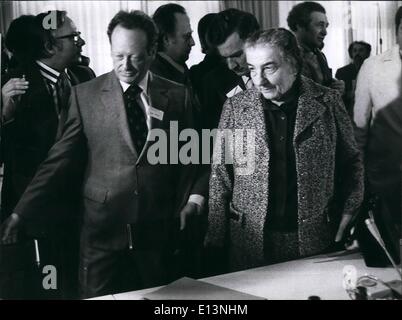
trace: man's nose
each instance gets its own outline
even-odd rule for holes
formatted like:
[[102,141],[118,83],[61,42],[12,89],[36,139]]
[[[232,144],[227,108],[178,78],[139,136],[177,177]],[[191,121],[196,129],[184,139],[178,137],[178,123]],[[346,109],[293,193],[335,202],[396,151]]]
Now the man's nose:
[[124,66],[126,70],[131,69],[131,62],[130,57],[125,57],[123,61]]
[[255,86],[258,86],[267,82],[267,79],[264,77],[262,72],[254,72],[251,76],[252,81]]
[[84,39],[80,37],[79,38],[77,44],[77,46],[81,47],[85,45],[86,43]]
[[190,47],[193,47],[195,44],[195,42],[192,36],[190,38]]

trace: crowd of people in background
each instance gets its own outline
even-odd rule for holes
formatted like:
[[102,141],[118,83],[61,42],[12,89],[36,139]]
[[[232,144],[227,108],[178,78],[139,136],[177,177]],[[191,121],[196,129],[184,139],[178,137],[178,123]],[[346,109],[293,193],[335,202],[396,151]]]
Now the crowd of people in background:
[[[263,30],[253,14],[233,8],[205,15],[199,22],[197,30],[205,60],[189,68],[186,64],[194,43],[191,20],[183,6],[171,3],[160,6],[151,17],[140,11],[120,11],[111,19],[107,30],[114,70],[97,77],[90,67],[90,58],[81,55],[85,42],[75,24],[65,11],[55,11],[56,29],[45,29],[42,22],[50,13],[20,16],[11,22],[2,47],[1,120],[0,160],[4,168],[0,217],[0,299],[69,299],[86,298],[162,285],[184,276],[197,278],[291,260],[341,249],[354,237],[353,228],[367,212],[367,201],[374,197],[379,201],[375,212],[389,238],[390,252],[398,259],[397,240],[401,235],[402,82],[402,6],[395,14],[397,44],[383,54],[370,57],[371,45],[363,41],[354,41],[348,48],[351,63],[333,73],[323,51],[328,25],[325,8],[316,2],[303,2],[294,6],[288,14],[288,27]],[[243,175],[242,163],[151,163],[146,154],[155,147],[152,133],[156,129],[169,135],[173,121],[182,130],[218,129],[233,132],[252,130],[254,134],[253,172]],[[57,271],[57,289],[43,289],[41,266],[54,265]],[[233,152],[236,146],[214,142],[206,148],[217,156]],[[185,140],[161,142],[185,146]],[[167,146],[167,159],[172,159],[172,149]],[[196,148],[201,154],[205,149],[199,144]]]

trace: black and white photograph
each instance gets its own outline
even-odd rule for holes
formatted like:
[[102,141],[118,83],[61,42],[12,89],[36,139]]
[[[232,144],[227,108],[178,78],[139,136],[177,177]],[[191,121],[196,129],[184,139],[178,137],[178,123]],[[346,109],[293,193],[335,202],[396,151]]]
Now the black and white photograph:
[[0,300],[159,300],[147,311],[159,319],[172,317],[192,319],[231,316],[249,318],[253,300],[402,300],[402,1],[274,1],[244,0],[200,1],[0,1],[1,72],[0,137]]

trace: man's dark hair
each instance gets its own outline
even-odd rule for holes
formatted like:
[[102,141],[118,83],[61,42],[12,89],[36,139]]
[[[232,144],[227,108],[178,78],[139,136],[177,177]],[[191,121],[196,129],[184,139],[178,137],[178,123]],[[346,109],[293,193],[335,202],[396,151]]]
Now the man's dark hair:
[[30,33],[33,31],[35,19],[35,15],[22,15],[11,22],[9,27],[7,31],[4,43],[7,49],[12,53],[13,57],[17,61],[21,62],[33,59],[32,57],[33,55],[33,38]]
[[147,15],[143,12],[138,10],[134,10],[129,12],[121,10],[113,17],[108,26],[107,34],[111,43],[111,36],[116,26],[120,26],[126,29],[132,30],[137,29],[144,31],[147,37],[148,42],[147,45],[147,51],[151,50],[155,45],[157,40],[158,35],[158,31],[156,26],[153,20]]
[[213,20],[217,15],[217,13],[211,13],[204,15],[199,21],[197,30],[201,46],[205,45],[207,47],[204,49],[209,49],[210,45],[207,40],[206,35],[210,25]]
[[307,28],[311,21],[310,16],[312,12],[320,12],[326,14],[324,7],[320,4],[315,2],[304,2],[294,6],[289,13],[287,18],[287,22],[290,29],[294,32],[297,30],[297,26],[304,28]]
[[[54,29],[48,28],[50,29],[45,29],[43,25],[45,19],[53,11],[43,12],[35,16],[35,26],[32,32],[33,32],[35,40],[36,45],[35,46],[34,53],[35,59],[44,58],[49,58],[50,56],[46,48],[47,42],[52,46],[57,45],[57,40],[54,34]],[[66,19],[67,13],[66,11],[55,10],[56,14],[56,29],[60,28],[64,24]]]
[[395,17],[395,29],[397,34],[399,27],[399,26],[401,22],[402,16],[402,6],[400,6],[397,11]]
[[255,16],[250,13],[242,11],[237,9],[231,8],[218,13],[211,22],[210,26],[207,32],[207,39],[211,45],[216,46],[220,45],[226,41],[229,36],[235,32],[237,32],[242,40],[244,40],[250,35],[261,28]]
[[351,59],[353,59],[352,55],[353,51],[354,44],[355,45],[360,45],[364,46],[367,51],[369,56],[371,52],[371,45],[363,41],[354,41],[349,45],[348,50],[348,52]]
[[163,42],[165,37],[174,34],[176,30],[176,20],[175,13],[183,14],[187,14],[185,8],[180,5],[171,3],[158,7],[152,17],[157,26],[159,31],[158,46],[158,51],[164,51],[164,46]]
[[303,61],[301,55],[300,49],[296,38],[293,33],[286,29],[282,28],[275,28],[271,29],[258,31],[254,33],[246,40],[245,44],[245,48],[251,47],[255,47],[257,45],[264,45],[269,44],[269,45],[277,47],[280,51],[283,58],[293,64],[296,68],[298,73],[300,72],[302,67]]
[[[40,59],[51,57],[46,48],[46,44],[55,45],[57,40],[52,29],[45,29],[43,26],[43,20],[52,12],[50,11],[39,14],[35,16],[31,15],[22,15],[11,22],[6,37],[6,46],[20,62]],[[56,10],[56,28],[60,28],[64,24],[66,15],[67,15],[66,11],[62,11]]]

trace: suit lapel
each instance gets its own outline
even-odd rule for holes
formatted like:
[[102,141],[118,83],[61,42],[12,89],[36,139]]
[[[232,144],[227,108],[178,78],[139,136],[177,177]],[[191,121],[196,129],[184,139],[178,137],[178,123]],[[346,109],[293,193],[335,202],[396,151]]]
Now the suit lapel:
[[48,123],[52,128],[54,123],[55,136],[57,133],[57,128],[59,121],[54,102],[53,97],[48,88],[36,64],[27,66],[24,70],[25,75],[30,84],[29,89],[26,94],[22,96],[22,103],[28,106],[38,108],[35,113],[38,115],[40,114],[44,122]]
[[121,131],[123,138],[130,150],[135,156],[137,159],[138,153],[134,146],[129,128],[128,121],[125,108],[122,89],[117,77],[112,70],[109,75],[104,84],[101,90],[101,102],[105,105],[107,109],[110,109],[109,116],[111,122],[118,120],[118,125]]
[[[247,91],[250,95],[250,99],[245,99],[245,102],[238,108],[242,108],[238,112],[244,113],[241,118],[244,119],[247,125],[243,127],[248,129],[252,129],[256,131],[256,148],[258,149],[258,153],[265,155],[264,158],[269,162],[270,155],[269,148],[269,139],[270,135],[269,128],[267,128],[265,120],[265,116],[263,108],[263,103],[261,94],[254,88]],[[268,172],[263,173],[268,177]]]
[[301,93],[298,102],[298,106],[297,110],[295,127],[294,138],[295,142],[298,136],[312,124],[325,110],[325,106],[317,101],[317,97],[324,95],[317,85],[313,88],[314,85],[312,81],[302,77]]
[[158,119],[152,116],[151,117],[151,129],[156,128],[162,128],[162,123],[166,121],[165,117],[167,117],[168,108],[169,100],[168,94],[168,90],[163,88],[160,84],[158,77],[150,73],[149,84],[149,107],[155,109],[159,110],[163,112],[163,119]]

